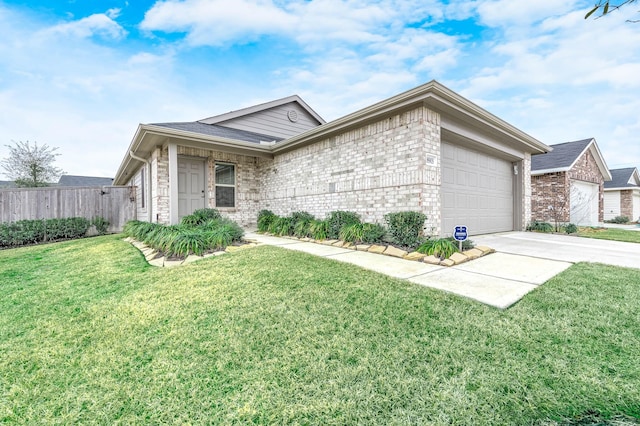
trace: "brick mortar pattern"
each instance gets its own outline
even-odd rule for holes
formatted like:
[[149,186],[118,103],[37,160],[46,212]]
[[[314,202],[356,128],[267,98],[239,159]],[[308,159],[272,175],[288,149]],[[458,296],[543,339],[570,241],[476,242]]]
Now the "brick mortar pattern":
[[586,151],[578,160],[572,169],[567,172],[557,172],[536,176],[532,176],[531,181],[532,192],[531,201],[531,220],[565,223],[570,222],[570,200],[571,180],[576,180],[599,184],[599,222],[604,220],[604,180],[591,151]]

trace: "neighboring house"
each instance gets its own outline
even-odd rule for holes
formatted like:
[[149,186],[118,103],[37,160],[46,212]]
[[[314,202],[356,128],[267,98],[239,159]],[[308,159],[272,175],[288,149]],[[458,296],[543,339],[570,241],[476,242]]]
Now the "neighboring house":
[[383,223],[385,213],[411,210],[426,213],[425,232],[436,235],[450,235],[455,225],[467,225],[470,234],[476,234],[524,229],[530,218],[530,155],[547,152],[549,147],[435,81],[423,85],[327,123],[296,95],[194,122],[140,124],[115,177],[114,185],[135,185],[137,189],[137,219],[172,224],[197,208],[212,207],[245,226],[255,225],[259,209],[269,209],[282,216],[297,211],[306,211],[321,219],[332,210],[350,210],[359,213],[364,221]]
[[619,169],[610,170],[612,180],[604,183],[604,220],[610,220],[618,216],[626,216],[632,221],[636,221],[640,222],[640,175],[637,168],[623,168]]
[[603,221],[603,196],[604,182],[611,180],[611,176],[595,140],[591,138],[577,141],[551,145],[552,151],[544,154],[534,155],[531,162],[532,212],[532,220],[560,223],[572,223],[578,225],[596,225]]
[[81,187],[90,187],[111,186],[113,183],[113,178],[97,177],[88,176],[66,175],[62,175],[58,181],[57,186],[63,186],[68,187],[72,186]]
[[0,181],[0,189],[16,188],[15,182],[13,181]]

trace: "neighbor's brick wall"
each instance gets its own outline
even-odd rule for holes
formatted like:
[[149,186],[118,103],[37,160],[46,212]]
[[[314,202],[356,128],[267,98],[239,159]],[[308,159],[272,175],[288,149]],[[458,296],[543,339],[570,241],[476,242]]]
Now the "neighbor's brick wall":
[[547,221],[552,223],[556,221],[565,223],[570,221],[570,180],[579,180],[599,184],[599,222],[604,220],[604,180],[591,151],[586,151],[578,160],[574,166],[568,173],[562,172],[550,173],[538,176],[532,176],[531,181],[532,188],[531,207],[531,220]]
[[[262,207],[271,210],[280,215],[287,215],[294,211],[304,210],[319,218],[334,210],[349,210],[359,213],[363,221],[383,223],[385,213],[409,210],[420,211],[428,216],[426,227],[440,232],[440,201],[439,196],[440,174],[440,115],[426,108],[420,107],[343,133],[295,150],[279,154],[272,160],[259,159],[258,177],[263,186],[261,191]],[[427,165],[427,154],[435,158],[435,163]]]
[[598,197],[599,207],[598,219],[601,223],[604,219],[604,178],[591,151],[587,150],[578,160],[574,166],[569,172],[569,178],[571,179],[595,183],[599,184],[599,193]]
[[633,190],[624,190],[620,192],[620,215],[628,217],[631,221],[635,221],[638,217],[634,217],[633,210]]
[[556,172],[531,177],[531,221],[560,222],[569,222],[570,211],[569,207],[570,188],[568,175],[564,172]]

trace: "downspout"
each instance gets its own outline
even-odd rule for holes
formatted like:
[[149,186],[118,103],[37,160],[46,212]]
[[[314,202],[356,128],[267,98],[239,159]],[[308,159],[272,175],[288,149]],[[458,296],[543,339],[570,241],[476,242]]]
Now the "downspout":
[[152,188],[151,179],[151,164],[148,159],[144,159],[136,155],[130,149],[129,154],[132,159],[139,161],[146,164],[147,184],[147,189],[146,194],[147,202],[146,204],[147,208],[148,222],[152,222],[152,210],[151,199],[152,201],[151,192],[151,186]]

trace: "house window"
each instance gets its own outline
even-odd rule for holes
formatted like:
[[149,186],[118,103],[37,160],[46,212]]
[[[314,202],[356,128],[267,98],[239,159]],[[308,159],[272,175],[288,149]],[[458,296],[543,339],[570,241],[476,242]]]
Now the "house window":
[[140,171],[140,190],[141,208],[145,208],[145,198],[146,200],[145,193],[145,169],[143,166]]
[[216,207],[223,208],[231,208],[235,207],[235,194],[236,188],[235,169],[235,165],[222,163],[215,163],[215,193]]

